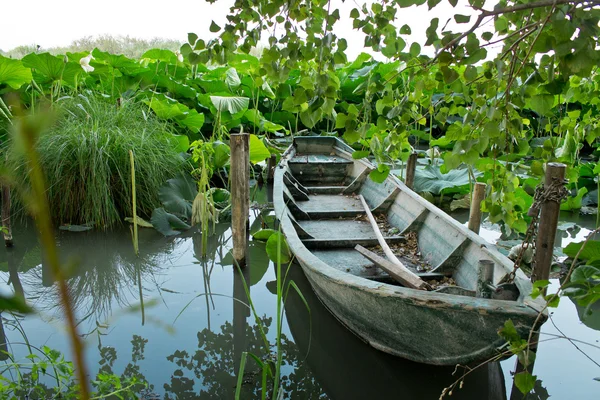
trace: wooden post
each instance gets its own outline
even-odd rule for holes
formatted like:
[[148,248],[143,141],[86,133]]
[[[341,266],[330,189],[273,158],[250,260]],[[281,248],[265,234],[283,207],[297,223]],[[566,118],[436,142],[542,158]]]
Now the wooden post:
[[244,133],[230,134],[231,164],[231,190],[232,214],[233,259],[241,266],[244,266],[247,252],[247,223],[249,219],[249,135]]
[[486,184],[484,183],[476,182],[474,188],[471,200],[470,209],[469,219],[468,224],[468,229],[478,234],[479,234],[481,222],[481,202],[485,199]]
[[277,162],[277,158],[276,154],[271,154],[270,158],[267,161],[267,182],[271,184],[274,180],[274,172]]
[[11,198],[10,187],[6,184],[2,184],[2,212],[1,210],[2,225],[4,229],[3,235],[6,247],[13,247],[13,238],[12,233],[10,213],[11,207]]
[[[545,280],[549,278],[551,263],[552,265],[553,251],[560,208],[560,203],[553,201],[544,201],[541,205],[540,219],[539,221],[535,252],[535,264],[532,271],[531,278],[532,282],[539,280]],[[546,164],[545,181],[544,185],[547,189],[555,180],[562,184],[565,178],[566,164],[552,162]]]
[[413,187],[417,161],[418,155],[415,151],[409,157],[407,164],[405,183],[407,187],[409,187],[412,191]]
[[476,292],[476,296],[482,298],[491,298],[492,292],[488,285],[489,284],[493,283],[494,262],[490,260],[480,260],[478,266],[478,275]]

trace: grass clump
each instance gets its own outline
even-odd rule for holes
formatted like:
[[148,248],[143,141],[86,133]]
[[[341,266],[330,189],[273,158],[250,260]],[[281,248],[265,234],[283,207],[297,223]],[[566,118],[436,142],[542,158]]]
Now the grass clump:
[[[67,98],[55,103],[58,114],[57,122],[39,137],[37,145],[44,174],[47,180],[48,198],[53,219],[60,224],[87,224],[106,229],[122,223],[124,217],[132,216],[132,203],[131,170],[129,150],[133,150],[136,162],[137,211],[139,216],[148,216],[158,204],[158,190],[166,180],[178,174],[184,167],[185,162],[176,148],[177,144],[168,125],[146,112],[143,105],[132,100],[124,101],[120,106],[101,97],[80,95],[72,98]],[[25,163],[21,157],[9,153],[8,166],[18,183],[25,181]]]

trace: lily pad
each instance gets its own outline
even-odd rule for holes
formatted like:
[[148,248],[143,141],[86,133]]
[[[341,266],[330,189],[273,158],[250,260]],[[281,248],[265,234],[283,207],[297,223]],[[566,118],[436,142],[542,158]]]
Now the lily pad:
[[290,262],[292,255],[284,235],[280,232],[276,232],[269,237],[267,241],[266,247],[266,251],[269,257],[269,259],[275,263],[279,263],[284,264]]
[[[153,228],[154,226],[149,222],[145,220],[138,216],[137,219],[137,225],[141,227],[149,228]],[[126,217],[125,220],[126,222],[133,223],[133,218],[131,217]]]
[[60,227],[59,225],[59,230],[74,232],[81,232],[88,231],[92,229],[92,226],[84,225],[61,225]]
[[152,212],[151,222],[154,228],[158,231],[165,236],[170,236],[179,235],[182,230],[190,229],[190,225],[189,225],[173,214],[169,213],[163,207],[157,208]]
[[423,168],[419,168],[415,171],[414,186],[414,190],[417,192],[429,192],[435,195],[455,193],[468,193],[469,189],[469,174],[467,169],[455,169],[450,171],[446,174],[441,173],[439,167],[429,165]]
[[191,220],[193,202],[198,192],[196,183],[191,176],[182,173],[179,177],[173,179],[169,179],[159,190],[158,196],[166,211],[175,215],[188,221]]

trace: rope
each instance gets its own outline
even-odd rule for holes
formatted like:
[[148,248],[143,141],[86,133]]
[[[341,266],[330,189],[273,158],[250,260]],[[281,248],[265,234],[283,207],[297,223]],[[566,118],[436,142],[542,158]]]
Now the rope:
[[[517,271],[521,264],[522,258],[526,250],[531,247],[535,251],[535,240],[537,233],[538,221],[542,205],[547,202],[554,202],[559,204],[568,197],[569,192],[565,186],[567,181],[559,179],[555,177],[547,188],[542,182],[536,187],[534,195],[534,200],[528,212],[528,214],[532,219],[527,229],[523,243],[515,261],[512,272],[508,275],[504,282],[510,283],[514,281]],[[532,260],[532,269],[535,265],[535,255]]]

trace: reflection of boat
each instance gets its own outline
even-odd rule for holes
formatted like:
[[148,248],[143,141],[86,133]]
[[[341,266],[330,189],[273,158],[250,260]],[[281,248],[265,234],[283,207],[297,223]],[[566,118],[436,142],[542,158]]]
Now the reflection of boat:
[[[420,364],[377,351],[373,349],[344,328],[320,303],[312,291],[307,280],[298,265],[292,265],[288,277],[296,283],[310,307],[310,315],[304,303],[295,292],[291,291],[285,304],[286,316],[294,340],[316,378],[331,399],[424,399],[438,399],[444,388],[450,385],[460,377],[461,369],[453,376],[454,367],[445,367]],[[455,389],[449,399],[506,400],[506,393],[503,374],[499,363],[491,363],[474,370],[466,379],[462,389]]]
[[[474,298],[478,261],[490,260],[495,264],[493,283],[497,283],[512,270],[511,262],[481,238],[461,225],[391,176],[381,184],[374,183],[368,176],[373,167],[369,162],[352,159],[352,149],[335,137],[298,137],[283,156],[275,174],[274,202],[275,210],[292,251],[298,260],[318,297],[337,318],[352,331],[374,347],[386,352],[424,363],[446,365],[483,360],[497,354],[497,348],[505,342],[497,332],[510,318],[521,335],[527,335],[544,301],[530,299],[531,285],[523,273],[517,271],[512,300]],[[415,233],[420,261],[434,267],[432,273],[422,274],[423,278],[430,277],[452,276],[461,289],[454,287],[460,294],[409,289],[390,282],[389,278],[352,247],[358,242],[364,245],[378,244],[370,224],[355,220],[365,214],[363,207],[352,193],[361,193],[375,214],[384,215],[387,224],[401,234]],[[392,237],[389,241],[402,242],[403,237]],[[411,265],[411,260],[404,258],[406,264]]]

